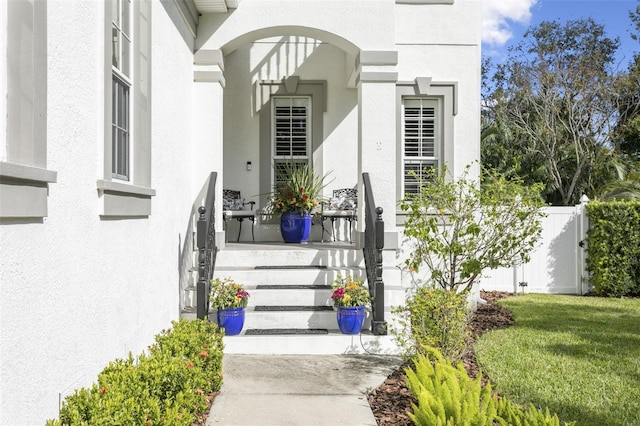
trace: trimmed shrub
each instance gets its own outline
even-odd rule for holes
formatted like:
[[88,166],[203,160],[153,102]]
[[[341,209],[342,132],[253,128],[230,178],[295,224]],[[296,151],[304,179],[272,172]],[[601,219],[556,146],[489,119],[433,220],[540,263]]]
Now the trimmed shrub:
[[49,420],[46,425],[104,425],[121,424],[189,426],[196,421],[196,416],[207,408],[206,394],[220,389],[222,378],[222,334],[214,324],[199,320],[182,320],[172,322],[173,330],[164,330],[156,338],[156,343],[149,348],[149,354],[144,353],[135,359],[130,354],[128,359],[117,359],[109,364],[98,376],[98,382],[89,389],[82,388],[66,398],[62,406],[59,420]]
[[149,348],[152,354],[159,351],[169,354],[174,357],[191,361],[196,369],[202,371],[207,380],[202,389],[206,393],[219,390],[222,383],[222,368],[223,346],[222,333],[218,330],[216,325],[205,321],[191,321],[182,319],[172,323],[173,330],[163,330],[156,338],[156,345]]
[[475,379],[470,379],[461,362],[455,366],[435,348],[424,348],[424,354],[419,354],[414,360],[414,369],[405,369],[407,386],[418,401],[418,405],[412,404],[412,412],[408,415],[415,425],[430,425],[456,426],[460,425],[489,426],[497,425],[559,426],[560,422],[557,415],[551,415],[548,410],[538,410],[532,405],[523,410],[508,399],[497,395],[489,384],[483,387],[481,383],[481,374]]
[[427,347],[434,347],[439,349],[442,354],[452,360],[459,359],[467,347],[467,342],[470,332],[468,327],[470,316],[469,304],[467,298],[467,293],[459,293],[438,288],[419,287],[413,297],[409,297],[405,306],[394,308],[393,312],[398,315],[400,328],[392,331],[398,342],[409,356]]
[[615,297],[628,296],[640,296],[640,201],[621,201],[603,202],[593,201],[588,204],[587,208],[590,224],[587,240],[587,266],[591,276],[590,281],[598,295]]

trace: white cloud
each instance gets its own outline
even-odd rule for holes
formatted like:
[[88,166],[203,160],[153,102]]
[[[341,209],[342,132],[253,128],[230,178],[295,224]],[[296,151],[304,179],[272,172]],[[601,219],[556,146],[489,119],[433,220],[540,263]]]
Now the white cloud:
[[482,42],[488,45],[499,46],[504,45],[513,35],[510,28],[510,23],[517,23],[527,25],[531,18],[531,8],[536,4],[538,0],[481,0],[482,14]]

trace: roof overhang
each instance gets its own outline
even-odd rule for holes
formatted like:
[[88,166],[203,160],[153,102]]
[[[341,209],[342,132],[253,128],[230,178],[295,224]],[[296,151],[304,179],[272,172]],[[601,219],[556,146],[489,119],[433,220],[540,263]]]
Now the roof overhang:
[[195,6],[199,13],[225,13],[232,9],[237,8],[240,0],[192,0]]

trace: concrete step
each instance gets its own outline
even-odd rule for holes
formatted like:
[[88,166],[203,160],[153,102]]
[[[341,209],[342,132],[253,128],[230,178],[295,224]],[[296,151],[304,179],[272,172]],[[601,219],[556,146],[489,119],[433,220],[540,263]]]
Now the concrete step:
[[298,284],[321,285],[328,285],[340,275],[344,276],[349,275],[355,278],[366,279],[364,268],[356,267],[306,268],[308,269],[256,269],[253,267],[224,267],[216,265],[214,273],[214,277],[219,278],[231,277],[237,282],[246,286],[264,284]]
[[319,355],[340,354],[391,354],[395,355],[400,353],[396,344],[391,336],[374,336],[369,331],[363,330],[361,334],[355,335],[346,335],[341,333],[337,330],[329,330],[327,334],[317,335],[310,334],[306,335],[246,335],[245,332],[235,336],[224,336],[225,354],[315,354]]
[[[248,307],[245,313],[245,322],[244,329],[315,329],[319,328],[326,329],[337,329],[337,323],[336,314],[331,306],[290,306],[286,309],[256,306],[257,307]],[[258,310],[261,308],[266,308],[270,310]]]
[[[312,286],[293,285],[289,286],[285,285],[278,285],[278,288],[265,288],[261,286],[247,286],[246,288],[250,295],[249,303],[253,306],[262,305],[321,305],[332,306],[331,295],[332,291],[329,285],[317,286],[317,288],[311,288]],[[405,295],[404,290],[398,287],[385,286],[385,306],[397,306],[403,304],[405,300]]]
[[250,294],[250,303],[255,306],[262,305],[283,305],[287,306],[298,305],[330,305],[332,291],[330,286],[326,285],[319,286],[285,285],[276,285],[276,287],[266,288],[262,285],[255,289],[247,289]]
[[322,248],[319,244],[295,245],[259,244],[254,245],[240,244],[233,245],[229,244],[224,249],[219,251],[216,257],[216,267],[246,267],[259,265],[276,266],[309,265],[338,266],[364,266],[362,251],[354,248]]
[[[260,265],[276,266],[281,265],[322,265],[330,267],[339,267],[343,266],[354,267],[364,267],[363,249],[358,249],[354,244],[346,243],[318,243],[296,244],[274,243],[257,243],[230,243],[217,253],[216,260],[216,267],[246,267]],[[396,265],[396,250],[385,250],[383,254],[383,262],[387,265]]]
[[[225,353],[268,354],[332,354],[363,353],[398,354],[397,346],[390,336],[374,336],[370,334],[371,312],[367,311],[363,332],[358,335],[344,335],[338,331],[336,311],[330,298],[332,290],[329,284],[340,276],[350,275],[366,281],[362,250],[357,250],[353,244],[332,244],[310,243],[302,245],[275,243],[228,244],[217,254],[214,277],[223,278],[228,277],[243,285],[251,295],[245,314],[245,323],[242,332],[236,336],[224,336]],[[390,307],[404,302],[404,291],[400,286],[401,274],[395,263],[395,253],[388,250],[385,270],[385,317],[390,318]],[[195,292],[186,292],[185,300],[195,305]],[[209,317],[212,322],[216,322],[216,311],[211,309]]]

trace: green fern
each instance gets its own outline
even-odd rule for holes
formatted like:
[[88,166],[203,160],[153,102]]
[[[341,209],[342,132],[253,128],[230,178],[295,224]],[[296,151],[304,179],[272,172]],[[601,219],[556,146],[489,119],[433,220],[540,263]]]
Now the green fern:
[[496,424],[512,426],[561,426],[558,417],[549,413],[548,409],[540,410],[531,405],[524,410],[519,407],[506,398],[500,398],[489,383],[483,387],[481,383],[481,374],[471,380],[461,362],[454,366],[450,360],[442,356],[437,348],[425,347],[422,353],[415,358],[413,369],[405,369],[407,386],[416,399],[418,404],[412,404],[412,412],[408,414],[411,420],[418,426],[492,426]]

